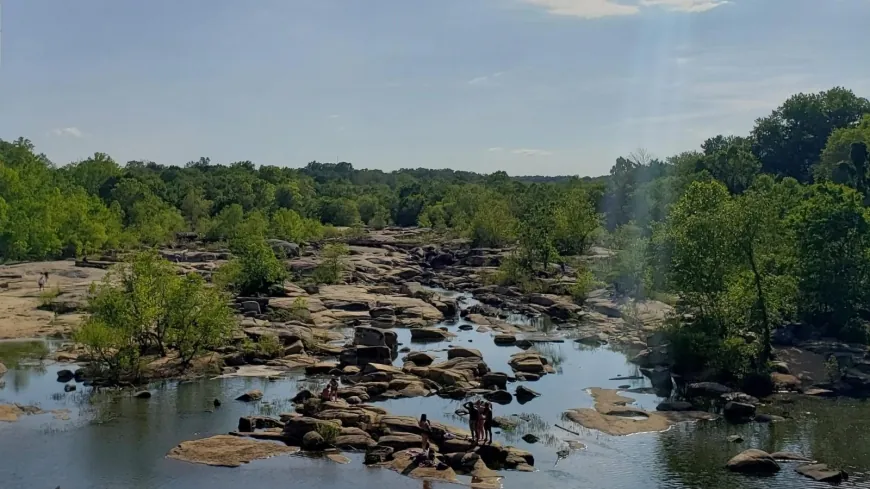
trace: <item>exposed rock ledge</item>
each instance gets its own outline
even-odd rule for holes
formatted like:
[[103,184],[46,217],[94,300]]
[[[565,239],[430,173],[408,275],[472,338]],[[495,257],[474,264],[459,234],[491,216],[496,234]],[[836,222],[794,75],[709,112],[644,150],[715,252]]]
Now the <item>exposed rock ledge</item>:
[[705,419],[714,419],[715,415],[705,412],[690,411],[672,412],[651,412],[626,405],[634,402],[634,399],[619,395],[616,390],[596,388],[590,388],[590,393],[595,400],[595,409],[586,408],[572,409],[567,411],[563,414],[570,420],[587,428],[597,430],[607,434],[619,436],[645,432],[655,432],[667,430],[676,423],[694,421]]
[[259,441],[249,438],[226,435],[220,435],[197,440],[183,442],[173,448],[166,457],[188,462],[215,466],[236,467],[254,460],[267,458],[278,455],[292,454],[297,452],[301,449],[279,443]]

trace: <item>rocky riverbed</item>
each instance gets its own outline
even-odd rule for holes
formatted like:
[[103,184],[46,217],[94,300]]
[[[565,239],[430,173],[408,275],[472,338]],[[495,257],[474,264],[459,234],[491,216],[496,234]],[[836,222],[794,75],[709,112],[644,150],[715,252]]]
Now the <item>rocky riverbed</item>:
[[[209,355],[202,362],[220,370],[192,385],[258,385],[262,393],[226,392],[226,387],[198,396],[202,413],[241,413],[234,418],[208,422],[203,434],[234,436],[233,442],[201,436],[177,439],[159,449],[173,459],[232,466],[275,455],[326,453],[332,461],[348,461],[333,450],[344,450],[350,464],[365,463],[415,477],[489,485],[525,480],[524,471],[542,470],[541,459],[558,468],[563,457],[578,458],[579,449],[598,454],[599,437],[669,430],[663,441],[686,429],[703,434],[702,428],[678,428],[686,423],[726,416],[729,426],[765,427],[797,425],[796,398],[861,392],[865,352],[852,346],[801,338],[801,331],[777,332],[778,356],[783,361],[774,377],[780,389],[794,394],[763,401],[712,383],[688,383],[678,389],[670,373],[667,346],[656,330],[672,309],[661,301],[628,302],[612,297],[606,289],[595,291],[583,306],[576,305],[566,293],[570,278],[549,278],[546,293],[525,295],[515,288],[487,285],[486,276],[497,266],[507,250],[473,250],[459,242],[420,246],[420,237],[402,232],[383,232],[352,240],[346,284],[325,286],[298,286],[319,261],[317,249],[303,250],[285,263],[299,280],[287,283],[271,297],[239,297],[235,299],[240,325],[235,343]],[[27,274],[49,264],[18,265],[0,270],[7,277],[21,275],[0,292],[0,301],[18,316],[51,314],[51,327],[0,329],[6,336],[65,335],[79,316],[88,280],[102,277],[107,260],[87,263],[53,262],[51,276],[66,277],[60,294],[48,300],[28,289]],[[501,419],[499,441],[491,448],[472,447],[465,441],[464,418],[453,413],[461,399],[482,398],[495,402]],[[84,397],[90,389],[75,375],[77,366],[88,360],[76,346],[61,341],[53,346],[51,357],[62,362],[48,372],[63,381],[58,398]],[[414,419],[427,411],[445,436],[435,440],[443,470],[436,472],[413,466],[411,455],[420,442]],[[28,395],[10,397],[0,390],[1,414],[18,425],[44,411],[68,410],[74,424],[80,415],[60,401],[36,408]],[[194,269],[207,274],[229,257],[224,253],[164,250],[163,254],[178,263],[180,273]],[[825,383],[817,363],[833,352],[851,364],[840,383]],[[315,405],[309,398],[331,377],[341,380],[340,401]],[[268,336],[276,338],[280,351],[262,352],[244,346]],[[154,386],[135,398],[140,403],[160,403],[162,389]],[[726,442],[723,434],[719,471],[741,445]],[[155,378],[173,374],[164,358],[154,364]],[[805,451],[807,447],[752,445],[769,450]],[[860,479],[861,466],[842,464]],[[839,459],[822,454],[816,457],[834,465]],[[606,255],[606,250],[597,250],[590,259]],[[217,398],[223,406],[210,405]]]

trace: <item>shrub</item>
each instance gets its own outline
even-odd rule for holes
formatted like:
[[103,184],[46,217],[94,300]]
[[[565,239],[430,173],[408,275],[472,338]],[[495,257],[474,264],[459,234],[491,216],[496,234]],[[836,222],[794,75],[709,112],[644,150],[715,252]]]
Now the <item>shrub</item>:
[[282,350],[282,346],[277,337],[269,335],[265,335],[260,337],[257,343],[257,349],[262,356],[272,358],[279,356]]
[[578,269],[575,275],[575,283],[571,286],[569,291],[574,301],[578,304],[583,304],[586,300],[590,292],[600,285],[591,270],[590,270],[584,266],[584,267]]
[[241,295],[254,295],[268,292],[273,285],[281,284],[287,277],[287,272],[281,261],[277,259],[271,248],[264,239],[257,237],[246,237],[235,240],[231,246],[236,257],[217,271],[215,282]]
[[316,431],[323,439],[327,444],[333,444],[340,433],[340,428],[334,424],[324,422],[326,423],[318,423],[316,427]]
[[321,255],[321,263],[314,269],[313,278],[317,283],[328,284],[335,284],[340,281],[346,267],[346,256],[350,254],[347,245],[340,243],[332,243],[325,246]]

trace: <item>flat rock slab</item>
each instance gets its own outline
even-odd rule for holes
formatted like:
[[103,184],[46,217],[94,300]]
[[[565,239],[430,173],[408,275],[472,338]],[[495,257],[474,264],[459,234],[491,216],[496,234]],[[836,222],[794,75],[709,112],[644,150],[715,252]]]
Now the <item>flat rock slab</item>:
[[225,435],[220,435],[207,438],[184,442],[175,447],[167,454],[168,458],[189,462],[215,466],[236,467],[254,460],[295,453],[300,449],[296,447],[291,447],[281,444],[264,441],[258,441],[250,438]]
[[42,410],[35,406],[26,406],[14,404],[10,405],[0,405],[0,422],[16,422],[20,416],[42,414]]
[[843,471],[829,468],[826,464],[808,464],[799,466],[795,470],[800,474],[820,482],[838,483],[844,480],[848,479],[848,475]]
[[628,407],[627,404],[632,403],[634,399],[619,395],[617,391],[610,389],[592,388],[588,390],[596,402],[594,409],[586,408],[567,410],[564,415],[572,421],[590,429],[594,429],[610,435],[619,436],[645,432],[657,432],[667,430],[676,423],[716,418],[712,414],[705,412],[688,411],[674,412],[651,412],[636,408]]

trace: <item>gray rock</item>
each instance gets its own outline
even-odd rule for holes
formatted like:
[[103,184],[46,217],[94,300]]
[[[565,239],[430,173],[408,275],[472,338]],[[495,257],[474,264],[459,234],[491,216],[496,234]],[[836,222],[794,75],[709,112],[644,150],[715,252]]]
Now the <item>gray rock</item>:
[[248,402],[257,401],[262,400],[263,394],[259,389],[255,389],[247,392],[243,394],[236,398],[237,401]]
[[76,385],[74,384],[65,384],[64,387],[64,391],[67,392],[71,392],[76,390]]
[[704,397],[715,398],[728,393],[732,392],[732,389],[724,385],[712,382],[701,382],[688,385],[686,393],[687,397]]
[[326,443],[323,437],[316,431],[310,431],[302,436],[302,448],[309,450],[321,450],[325,447]]
[[57,372],[57,381],[59,382],[66,383],[74,379],[74,373],[70,370],[64,369]]
[[489,392],[483,395],[488,400],[500,404],[506,404],[510,403],[513,399],[512,393],[502,390],[495,391]]
[[748,420],[755,416],[756,407],[751,404],[736,402],[728,402],[724,408],[723,413],[726,418],[732,421]]
[[656,408],[657,411],[668,412],[680,412],[689,411],[693,410],[693,406],[691,403],[683,401],[662,401]]
[[539,438],[533,434],[529,433],[530,434],[526,434],[521,438],[528,443],[533,444],[539,441]]
[[152,396],[151,392],[146,390],[147,391],[141,391],[134,393],[133,397],[141,399],[146,399],[152,397]]
[[523,385],[517,387],[515,394],[519,403],[523,404],[535,398],[540,396],[541,394]]
[[255,301],[245,301],[240,304],[243,312],[248,312],[258,314],[262,313],[261,312],[260,304]]

